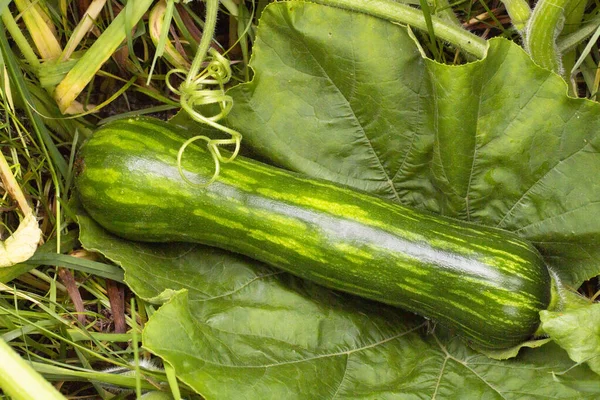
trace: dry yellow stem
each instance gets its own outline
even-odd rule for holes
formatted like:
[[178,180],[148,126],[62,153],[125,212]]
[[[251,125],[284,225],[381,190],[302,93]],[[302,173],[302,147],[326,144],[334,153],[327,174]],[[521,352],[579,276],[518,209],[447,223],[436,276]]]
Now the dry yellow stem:
[[51,59],[59,57],[62,51],[60,44],[53,31],[49,26],[46,20],[48,17],[44,15],[45,13],[41,7],[33,5],[29,0],[15,0],[14,2],[21,13],[30,35],[42,59]]
[[38,225],[37,219],[33,213],[26,215],[15,232],[5,241],[0,243],[0,267],[9,267],[27,260],[32,257],[36,250],[41,239],[41,231]]
[[[160,37],[167,5],[165,0],[160,0],[152,9],[149,15],[149,32],[152,40],[155,46],[158,46],[160,41]],[[165,51],[164,56],[175,68],[188,69],[191,64],[178,52],[170,41],[166,39],[164,50]]]
[[27,201],[20,187],[16,181],[3,154],[0,151],[0,174],[6,190],[17,203],[22,212],[24,217],[16,231],[4,242],[0,242],[0,267],[8,267],[27,260],[34,254],[42,237],[42,233],[38,224],[37,219]]
[[125,7],[129,7],[129,10],[124,9],[115,18],[105,30],[94,42],[60,83],[56,87],[54,91],[53,96],[62,112],[65,113],[73,102],[85,87],[93,78],[102,65],[107,61],[120,46],[126,38],[126,32],[136,25],[151,5],[154,0],[137,0],[135,4],[127,3]]
[[8,71],[5,64],[2,70],[3,77],[4,83],[5,83],[3,88],[0,89],[2,89],[2,93],[5,97],[11,110],[14,111],[15,109],[13,100],[12,95],[12,93],[9,82],[10,82],[8,72]]
[[66,46],[60,59],[63,60],[67,60],[87,33],[95,26],[94,23],[100,12],[106,3],[106,0],[94,0],[89,6],[78,25],[74,30]]
[[0,153],[0,176],[4,184],[6,190],[17,203],[22,212],[26,215],[32,213],[31,209],[25,198],[25,197],[13,175],[7,162],[3,154]]

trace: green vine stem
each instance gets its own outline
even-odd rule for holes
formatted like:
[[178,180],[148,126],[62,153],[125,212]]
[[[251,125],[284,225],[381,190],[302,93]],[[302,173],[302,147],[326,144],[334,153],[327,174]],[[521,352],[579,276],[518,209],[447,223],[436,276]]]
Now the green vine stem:
[[[404,24],[427,32],[427,24],[425,19],[421,10],[390,0],[311,0],[315,3],[349,10],[366,14],[392,22]],[[489,45],[485,40],[465,30],[453,23],[435,16],[431,16],[431,21],[436,37],[445,41],[479,58],[483,58],[486,54]]]
[[204,28],[201,40],[191,67],[186,77],[185,85],[192,85],[195,78],[199,73],[202,63],[206,57],[212,41],[216,27],[217,18],[218,12],[219,0],[206,0],[206,15]]
[[563,75],[562,56],[557,45],[557,38],[563,28],[565,19],[565,10],[569,8],[571,0],[539,0],[527,24],[525,31],[525,49],[530,55],[534,62],[543,67]]
[[529,19],[531,15],[531,9],[527,0],[501,0],[504,5],[514,27],[520,32],[524,30]]

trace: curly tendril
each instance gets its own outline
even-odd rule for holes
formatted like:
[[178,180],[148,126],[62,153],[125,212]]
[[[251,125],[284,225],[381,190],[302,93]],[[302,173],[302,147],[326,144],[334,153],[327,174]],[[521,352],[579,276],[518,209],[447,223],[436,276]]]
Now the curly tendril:
[[[218,123],[222,119],[228,115],[233,105],[233,99],[225,93],[224,85],[231,79],[232,73],[228,60],[215,50],[211,48],[208,52],[212,58],[204,70],[194,77],[186,79],[178,89],[172,86],[169,79],[172,74],[186,74],[186,70],[174,69],[168,72],[166,76],[166,84],[172,92],[179,95],[182,108],[189,114],[192,119],[200,123],[206,124],[230,135],[230,139],[213,139],[202,135],[196,136],[188,140],[180,147],[177,159],[178,170],[183,180],[190,184],[199,185],[190,181],[184,174],[182,167],[182,156],[188,145],[198,140],[204,140],[215,164],[215,171],[211,179],[199,186],[206,187],[218,178],[220,170],[220,163],[227,163],[233,161],[239,153],[242,135],[235,130]],[[219,107],[219,112],[211,116],[206,116],[199,111],[199,107],[205,106],[216,103]],[[224,158],[218,146],[234,145],[235,149],[230,156]],[[217,88],[206,88],[216,84]]]

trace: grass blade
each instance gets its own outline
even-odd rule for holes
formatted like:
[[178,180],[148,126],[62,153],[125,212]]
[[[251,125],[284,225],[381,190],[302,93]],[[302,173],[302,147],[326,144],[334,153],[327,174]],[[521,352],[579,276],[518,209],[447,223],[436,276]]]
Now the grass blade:
[[0,388],[8,395],[17,400],[43,399],[52,400],[67,400],[58,391],[39,374],[8,345],[4,340],[0,340],[0,358],[2,361],[0,364]]
[[[17,92],[23,100],[24,104],[30,105],[24,107],[32,126],[40,141],[40,145],[47,154],[48,158],[52,161],[49,165],[52,174],[55,175],[54,168],[55,166],[59,176],[67,176],[67,164],[54,142],[50,134],[39,115],[30,108],[34,102],[23,77],[23,72],[16,63],[17,56],[12,52],[5,33],[4,23],[0,23],[0,50],[12,82]],[[55,182],[60,181],[55,178]]]
[[28,263],[32,263],[65,267],[110,279],[120,282],[124,282],[124,273],[121,268],[111,265],[62,254],[38,252],[28,260]]
[[56,88],[55,93],[55,98],[62,112],[65,112],[77,97],[94,77],[96,73],[118,48],[126,37],[131,35],[127,33],[128,29],[136,24],[143,16],[152,4],[153,0],[138,0],[134,3],[128,3],[124,10],[117,16],[100,36],[78,61],[76,64]]

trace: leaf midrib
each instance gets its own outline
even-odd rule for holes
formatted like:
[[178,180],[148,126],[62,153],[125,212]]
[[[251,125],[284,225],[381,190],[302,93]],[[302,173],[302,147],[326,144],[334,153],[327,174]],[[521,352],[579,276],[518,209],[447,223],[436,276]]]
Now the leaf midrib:
[[[297,360],[284,361],[282,362],[267,364],[246,364],[242,365],[228,364],[221,363],[203,358],[187,352],[165,348],[167,352],[175,354],[183,354],[187,357],[192,357],[205,363],[222,367],[240,369],[249,368],[247,369],[268,368],[302,363],[325,358],[348,355],[375,347],[397,339],[416,331],[424,327],[427,323],[422,323],[408,330],[383,339],[382,340],[349,350],[332,353],[322,354]],[[189,340],[193,343],[192,337],[188,334]],[[235,334],[241,336],[247,336],[239,333]],[[210,329],[217,330],[214,327],[210,327]]]
[[[304,36],[300,35],[300,40],[306,50],[320,70],[323,76],[331,85],[336,90],[340,97],[344,99],[348,108],[350,111],[354,120],[356,121],[356,125],[360,128],[360,132],[366,141],[373,156],[377,162],[379,168],[383,174],[386,182],[392,191],[394,198],[394,200],[400,203],[401,201],[398,191],[396,189],[392,179],[383,164],[364,128],[360,122],[351,104],[350,99],[345,96],[339,86],[334,81],[332,78],[323,67],[304,40]],[[291,25],[289,29],[293,30],[294,29]],[[352,63],[354,69],[354,62],[353,64]]]

